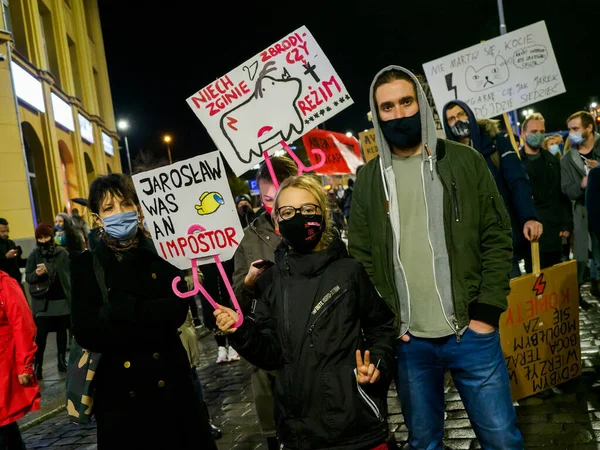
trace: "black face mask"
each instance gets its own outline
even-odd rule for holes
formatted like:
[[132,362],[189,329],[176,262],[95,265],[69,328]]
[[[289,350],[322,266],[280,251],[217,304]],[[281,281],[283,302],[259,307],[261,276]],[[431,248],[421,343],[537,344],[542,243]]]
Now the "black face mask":
[[388,142],[399,149],[410,149],[415,147],[422,141],[420,111],[412,116],[389,120],[381,123],[383,133]]
[[305,254],[311,252],[317,245],[320,242],[324,228],[323,215],[315,215],[311,217],[307,217],[297,212],[295,216],[288,220],[279,222],[279,231],[286,243],[299,253]]
[[37,246],[43,249],[47,249],[50,248],[53,243],[53,239],[52,239],[48,241],[43,243],[38,241],[37,244]]

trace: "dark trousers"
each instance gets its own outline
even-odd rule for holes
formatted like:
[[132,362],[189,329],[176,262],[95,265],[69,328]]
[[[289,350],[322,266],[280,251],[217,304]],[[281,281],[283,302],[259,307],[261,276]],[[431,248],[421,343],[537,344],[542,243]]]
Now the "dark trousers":
[[21,436],[17,423],[18,422],[14,422],[7,425],[0,427],[0,450],[27,450]]
[[[540,252],[540,261],[541,269],[547,268],[560,263],[562,259],[562,251],[555,251],[553,252]],[[532,273],[532,260],[530,252],[524,257],[525,263],[525,269],[527,273]]]
[[57,351],[59,355],[65,355],[67,344],[67,330],[70,326],[70,315],[63,315],[61,316],[44,316],[35,318],[35,323],[37,328],[36,343],[38,347],[35,358],[37,364],[43,361],[43,357],[46,346],[48,333],[54,331],[56,332]]

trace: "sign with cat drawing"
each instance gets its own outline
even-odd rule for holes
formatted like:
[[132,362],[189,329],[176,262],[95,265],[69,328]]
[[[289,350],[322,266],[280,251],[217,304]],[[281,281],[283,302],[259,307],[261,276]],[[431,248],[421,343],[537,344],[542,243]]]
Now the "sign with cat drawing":
[[442,113],[444,104],[456,99],[464,101],[472,108],[477,118],[488,118],[500,115],[506,112],[522,108],[546,99],[566,92],[564,84],[551,44],[545,22],[542,21],[424,64],[423,68],[434,98],[437,110]]

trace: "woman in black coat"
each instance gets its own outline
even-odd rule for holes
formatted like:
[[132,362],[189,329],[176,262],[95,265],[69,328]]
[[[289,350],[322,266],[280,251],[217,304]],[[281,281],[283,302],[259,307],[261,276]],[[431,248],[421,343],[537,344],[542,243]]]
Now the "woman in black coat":
[[[174,295],[170,284],[181,272],[158,256],[150,239],[146,237],[140,226],[139,202],[130,178],[121,174],[112,174],[95,179],[90,189],[89,206],[100,228],[99,241],[92,252],[86,251],[74,259],[72,265],[72,331],[77,342],[84,348],[102,354],[94,379],[96,391],[93,410],[97,423],[99,449],[134,448],[144,449],[191,448],[216,449],[205,411],[194,392],[192,375],[186,352],[178,335],[178,329],[185,321],[189,304]],[[104,284],[108,302],[104,303],[100,283]]]

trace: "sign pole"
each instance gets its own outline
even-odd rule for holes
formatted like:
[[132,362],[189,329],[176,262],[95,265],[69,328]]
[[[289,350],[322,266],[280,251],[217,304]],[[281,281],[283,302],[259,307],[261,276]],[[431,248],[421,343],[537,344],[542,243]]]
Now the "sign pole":
[[[518,150],[519,147],[516,141],[514,134],[519,134],[518,130],[517,121],[517,116],[514,110],[508,113],[504,113],[503,116],[506,128],[508,132],[511,143],[516,153],[520,157]],[[500,35],[503,35],[507,33],[507,29],[505,21],[503,4],[503,0],[497,0],[498,9],[500,24]],[[513,120],[514,129],[510,122],[509,114]]]

